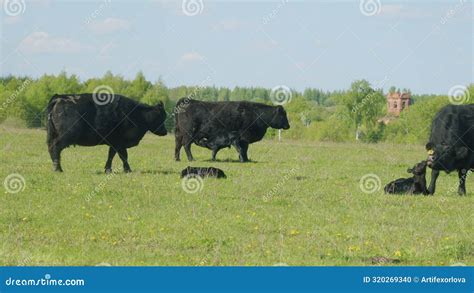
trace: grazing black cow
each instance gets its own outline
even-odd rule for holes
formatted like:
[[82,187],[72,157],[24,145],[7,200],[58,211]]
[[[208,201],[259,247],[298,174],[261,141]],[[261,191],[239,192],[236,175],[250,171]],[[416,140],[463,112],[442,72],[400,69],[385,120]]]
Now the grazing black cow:
[[449,105],[442,108],[436,115],[432,123],[430,139],[426,146],[428,153],[428,166],[432,169],[431,176],[431,181],[427,191],[434,195],[436,186],[436,181],[441,170],[448,173],[457,169],[459,180],[458,194],[463,195],[466,193],[465,184],[467,173],[470,169],[474,168],[474,104],[469,105]]
[[181,178],[192,175],[196,176],[205,177],[226,178],[226,176],[224,172],[220,169],[212,167],[191,167],[189,166],[181,171]]
[[60,154],[63,149],[71,145],[92,146],[105,144],[109,146],[108,158],[105,167],[106,174],[112,171],[112,161],[117,151],[123,163],[124,172],[132,172],[128,162],[127,148],[136,147],[147,131],[160,136],[166,135],[167,131],[164,125],[166,113],[162,102],[155,106],[149,106],[119,95],[108,95],[108,101],[104,104],[92,94],[80,94],[76,95],[54,95],[48,105],[47,142],[50,155],[53,162],[54,171],[62,172],[60,161]]
[[421,161],[412,168],[407,169],[407,172],[413,174],[413,178],[400,178],[391,182],[385,186],[384,191],[389,194],[421,194],[427,195],[428,193],[426,186],[426,176],[427,161]]
[[183,145],[188,159],[192,162],[191,143],[195,144],[213,149],[213,159],[215,159],[215,155],[219,149],[234,145],[238,152],[240,161],[244,162],[248,161],[247,153],[249,144],[256,142],[262,139],[266,132],[268,127],[279,129],[290,129],[287,117],[286,112],[282,106],[271,106],[259,103],[249,102],[206,102],[194,100],[187,98],[182,98],[177,103],[175,110],[176,129],[175,134],[175,160],[180,161],[180,150]]

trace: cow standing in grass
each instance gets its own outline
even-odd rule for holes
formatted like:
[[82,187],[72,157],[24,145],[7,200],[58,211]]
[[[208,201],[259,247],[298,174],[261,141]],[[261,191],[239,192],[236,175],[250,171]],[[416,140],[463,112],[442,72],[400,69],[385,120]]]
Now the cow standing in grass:
[[431,181],[427,191],[431,194],[435,194],[436,182],[440,171],[450,172],[456,170],[458,171],[459,182],[458,193],[463,196],[466,193],[465,184],[467,174],[469,170],[474,168],[474,105],[449,105],[442,108],[436,115],[432,123],[431,133],[429,141],[426,145],[428,153],[428,165],[432,170]]
[[71,145],[91,146],[104,145],[109,145],[108,158],[105,167],[106,174],[112,171],[112,160],[117,152],[122,160],[125,173],[131,171],[128,161],[127,149],[136,146],[148,130],[159,136],[167,135],[167,131],[164,125],[166,114],[162,101],[154,107],[142,104],[123,96],[111,94],[107,96],[105,101],[94,94],[79,94],[77,95],[54,95],[48,105],[47,140],[48,148],[53,164],[54,171],[62,172],[60,157],[61,151]]
[[191,144],[193,143],[213,150],[212,160],[215,160],[215,155],[219,149],[232,145],[238,150],[240,162],[245,162],[249,161],[247,153],[250,144],[261,140],[269,127],[277,129],[289,129],[290,127],[287,117],[286,112],[282,106],[271,106],[259,103],[247,102],[206,102],[194,100],[187,98],[182,98],[177,103],[174,111],[175,115],[176,128],[175,135],[175,159],[179,162],[181,146],[184,147],[188,160],[192,162]]

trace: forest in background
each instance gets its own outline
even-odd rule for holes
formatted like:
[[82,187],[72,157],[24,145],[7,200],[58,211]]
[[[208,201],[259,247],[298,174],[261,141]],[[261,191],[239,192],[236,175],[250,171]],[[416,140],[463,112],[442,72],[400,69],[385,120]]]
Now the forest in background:
[[[63,72],[57,75],[44,75],[36,79],[12,76],[0,77],[0,123],[10,124],[27,127],[44,127],[46,119],[45,109],[50,98],[55,94],[68,94],[91,93],[105,86],[114,92],[144,103],[152,105],[160,101],[164,102],[168,117],[166,124],[168,130],[173,131],[174,127],[173,110],[177,100],[187,96],[194,99],[206,101],[250,101],[268,104],[283,102],[292,128],[283,132],[283,138],[313,141],[333,141],[337,142],[358,141],[372,143],[383,141],[398,143],[425,143],[428,137],[431,121],[436,112],[443,106],[452,103],[470,103],[470,98],[474,98],[474,84],[466,86],[461,92],[457,91],[455,96],[441,95],[412,95],[412,105],[397,118],[388,116],[385,94],[382,89],[373,88],[366,80],[356,80],[346,89],[335,91],[326,91],[315,88],[308,88],[303,91],[298,91],[284,87],[277,90],[258,87],[238,87],[230,88],[207,85],[206,79],[200,85],[192,86],[167,87],[161,79],[155,82],[148,81],[142,73],[138,72],[133,80],[128,80],[119,75],[108,72],[101,78],[93,78],[82,81],[76,76]],[[402,90],[391,87],[389,91],[409,92],[408,88]],[[277,132],[271,128],[266,136],[273,137]],[[391,121],[387,124],[381,123],[381,117]]]

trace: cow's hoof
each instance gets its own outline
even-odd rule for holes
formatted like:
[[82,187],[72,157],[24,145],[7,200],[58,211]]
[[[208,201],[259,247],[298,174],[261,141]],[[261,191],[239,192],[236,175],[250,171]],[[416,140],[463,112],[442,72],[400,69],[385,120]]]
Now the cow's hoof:
[[466,195],[466,191],[464,190],[458,190],[458,195],[462,196],[465,195]]
[[112,169],[110,168],[106,168],[105,170],[105,174],[111,174],[112,173]]
[[56,168],[52,170],[55,172],[62,173],[63,171],[63,170],[59,168],[60,169]]
[[124,172],[126,173],[130,173],[133,171],[130,169],[124,169]]
[[180,158],[175,158],[176,163],[177,162],[181,161]]

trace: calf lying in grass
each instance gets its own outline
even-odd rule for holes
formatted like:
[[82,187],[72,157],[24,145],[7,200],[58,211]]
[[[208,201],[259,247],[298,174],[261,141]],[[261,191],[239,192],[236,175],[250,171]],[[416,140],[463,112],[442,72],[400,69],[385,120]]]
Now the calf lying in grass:
[[187,168],[182,170],[181,174],[181,178],[192,175],[196,176],[205,177],[226,178],[226,176],[224,172],[220,169],[212,167],[192,167],[188,166]]
[[426,176],[427,161],[421,161],[412,168],[406,171],[413,174],[413,178],[400,178],[387,184],[384,189],[385,193],[390,194],[421,194],[427,195],[428,193],[426,186]]

